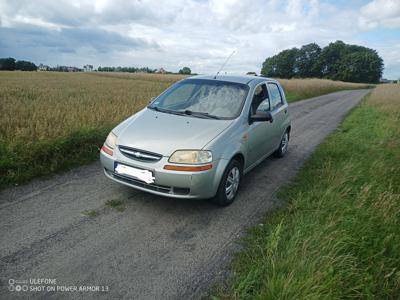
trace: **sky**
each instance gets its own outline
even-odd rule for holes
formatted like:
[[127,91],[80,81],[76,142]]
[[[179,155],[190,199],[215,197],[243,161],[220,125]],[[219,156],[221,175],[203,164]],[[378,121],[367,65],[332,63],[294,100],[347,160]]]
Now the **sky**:
[[175,72],[187,65],[193,72],[204,74],[214,74],[230,54],[236,51],[224,69],[227,74],[253,72],[259,73],[264,60],[282,50],[314,42],[322,47],[337,40],[360,45],[375,49],[384,60],[385,67],[383,77],[391,79],[400,79],[400,0],[339,0],[335,1],[303,0],[207,0],[176,0],[164,1],[142,0],[100,0],[96,1],[80,0],[0,0],[0,57],[13,57],[19,60],[30,60],[37,64],[82,66],[88,63],[97,66],[127,66],[161,68]]

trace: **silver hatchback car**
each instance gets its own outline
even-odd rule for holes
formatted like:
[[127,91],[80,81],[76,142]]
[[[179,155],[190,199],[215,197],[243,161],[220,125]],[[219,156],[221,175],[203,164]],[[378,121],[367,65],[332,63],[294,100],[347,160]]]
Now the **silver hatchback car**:
[[179,198],[212,198],[219,205],[229,205],[236,197],[242,176],[272,154],[278,157],[283,157],[288,149],[291,126],[285,94],[279,82],[271,79],[253,76],[195,76],[177,82],[152,101],[147,107],[130,117],[114,128],[108,136],[101,150],[100,157],[106,176],[119,183],[158,195]]

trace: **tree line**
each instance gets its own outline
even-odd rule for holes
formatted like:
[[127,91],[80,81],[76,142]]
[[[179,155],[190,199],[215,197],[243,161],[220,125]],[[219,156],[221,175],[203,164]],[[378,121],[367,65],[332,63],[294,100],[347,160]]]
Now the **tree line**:
[[314,42],[303,46],[299,49],[295,48],[284,50],[277,54],[266,59],[262,66],[261,74],[266,77],[289,78],[322,78],[352,82],[374,83],[379,82],[383,71],[383,59],[378,55],[377,51],[366,47],[355,45],[346,44],[341,41],[336,41],[322,48]]
[[[17,60],[13,58],[9,57],[10,58],[0,58],[0,71],[12,71],[16,70],[27,71],[35,71],[39,68],[32,62],[23,60]],[[122,66],[114,67],[103,67],[99,66],[98,71],[105,72],[124,72],[135,73],[140,72],[149,73],[153,73],[157,72],[157,69],[153,69],[146,67],[120,67]],[[82,71],[82,69],[74,67],[62,66],[57,66],[48,69],[49,71],[53,71],[64,72],[70,71],[71,67],[75,71]],[[184,67],[179,70],[179,74],[191,74],[191,69],[188,67]],[[166,73],[171,73],[170,71]]]
[[33,63],[29,61],[22,60],[18,60],[18,61],[13,58],[0,58],[0,70],[6,70],[11,71],[15,70],[28,71],[35,71],[37,70],[37,66]]
[[119,67],[121,66],[115,67],[103,67],[99,66],[98,69],[98,71],[103,72],[123,72],[134,73],[138,72],[151,73],[155,73],[156,71],[156,69],[151,69],[147,67],[139,67],[141,68],[133,67]]
[[[138,72],[151,73],[156,73],[158,69],[151,69],[147,67],[135,68],[137,67],[120,67],[122,66],[116,67],[103,67],[99,66],[98,71],[105,72],[123,72],[134,73]],[[184,67],[177,72],[180,74],[187,74],[187,75],[191,74],[191,69],[188,67]],[[171,73],[172,75],[172,72],[165,72],[167,73]]]

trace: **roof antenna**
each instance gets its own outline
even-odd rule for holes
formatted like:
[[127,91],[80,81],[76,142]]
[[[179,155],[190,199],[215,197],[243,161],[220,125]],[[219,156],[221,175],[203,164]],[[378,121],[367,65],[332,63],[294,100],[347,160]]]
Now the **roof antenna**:
[[216,78],[224,67],[228,61],[234,54],[236,51],[235,49],[227,58],[216,74],[214,77],[215,80]]

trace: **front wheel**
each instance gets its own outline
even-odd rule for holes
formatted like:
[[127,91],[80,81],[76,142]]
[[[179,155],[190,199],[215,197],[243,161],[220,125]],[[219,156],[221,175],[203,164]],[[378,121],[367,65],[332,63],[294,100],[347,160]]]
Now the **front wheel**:
[[220,206],[226,206],[231,204],[234,200],[237,194],[241,180],[242,176],[242,167],[240,163],[236,160],[232,160],[228,165],[223,175],[216,195],[213,199],[213,202]]
[[280,158],[284,157],[288,150],[289,140],[290,135],[288,129],[283,136],[281,140],[280,144],[278,148],[274,153],[274,156]]

